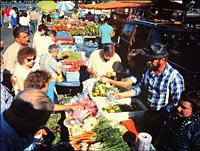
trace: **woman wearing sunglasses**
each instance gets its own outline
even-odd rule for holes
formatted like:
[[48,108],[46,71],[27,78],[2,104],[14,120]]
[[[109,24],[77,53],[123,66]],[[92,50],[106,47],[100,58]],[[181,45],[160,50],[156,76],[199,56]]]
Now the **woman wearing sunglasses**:
[[17,56],[18,64],[14,72],[14,77],[16,81],[14,85],[14,89],[15,93],[16,94],[24,89],[24,81],[29,73],[30,73],[31,69],[33,66],[35,62],[36,54],[36,49],[33,48],[29,46],[25,46],[27,47],[22,47],[19,51]]

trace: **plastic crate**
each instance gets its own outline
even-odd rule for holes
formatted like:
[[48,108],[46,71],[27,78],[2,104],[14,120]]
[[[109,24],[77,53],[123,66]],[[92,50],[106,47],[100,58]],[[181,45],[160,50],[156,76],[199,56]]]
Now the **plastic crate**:
[[[101,112],[104,116],[110,120],[114,120],[118,122],[120,122],[124,120],[133,119],[135,121],[140,121],[144,114],[146,110],[146,108],[144,104],[138,100],[133,100],[130,98],[117,99],[112,102],[112,103],[108,101],[106,97],[94,97],[93,99],[97,105],[99,112]],[[108,113],[104,112],[103,109],[105,107],[106,107],[111,104],[113,105],[118,104],[132,104],[130,103],[134,103],[138,105],[140,109],[138,111],[124,112]]]
[[70,82],[79,81],[80,75],[80,73],[78,72],[64,72],[65,77],[67,82]]
[[82,36],[74,36],[75,42],[75,43],[82,44],[84,43],[84,37]]
[[78,52],[78,50],[76,46],[77,45],[60,45],[61,51],[61,52],[70,51],[74,52]]

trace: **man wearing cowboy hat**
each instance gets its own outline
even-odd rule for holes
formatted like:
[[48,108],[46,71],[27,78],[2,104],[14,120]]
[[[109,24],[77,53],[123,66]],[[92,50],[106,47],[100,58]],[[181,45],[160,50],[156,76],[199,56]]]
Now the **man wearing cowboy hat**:
[[143,76],[141,80],[138,84],[133,86],[130,90],[123,92],[114,94],[119,98],[130,97],[140,96],[144,99],[140,100],[146,104],[148,109],[145,113],[143,120],[143,126],[149,126],[145,130],[151,134],[154,140],[154,135],[156,135],[156,131],[159,130],[162,125],[163,120],[174,106],[176,106],[183,90],[185,89],[184,84],[184,80],[181,74],[175,69],[167,62],[169,56],[166,45],[159,43],[154,43],[149,46],[144,48],[143,49],[143,54],[147,60],[147,68],[143,74]]

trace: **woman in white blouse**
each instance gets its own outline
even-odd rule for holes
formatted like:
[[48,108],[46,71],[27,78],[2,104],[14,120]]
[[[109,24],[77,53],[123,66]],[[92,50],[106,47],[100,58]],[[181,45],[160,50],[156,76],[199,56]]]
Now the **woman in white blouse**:
[[35,61],[36,55],[36,50],[33,48],[29,46],[25,46],[27,47],[22,47],[19,51],[17,57],[18,63],[19,63],[15,69],[14,73],[14,77],[16,81],[15,86],[14,84],[15,94],[16,94],[21,91],[24,90],[24,81],[29,73],[31,72],[31,68],[33,67]]

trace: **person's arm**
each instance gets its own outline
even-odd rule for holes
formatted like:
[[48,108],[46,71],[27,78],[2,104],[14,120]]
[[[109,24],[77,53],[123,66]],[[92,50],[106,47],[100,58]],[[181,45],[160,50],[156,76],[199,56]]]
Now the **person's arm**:
[[18,86],[19,91],[25,90],[24,89],[24,79],[22,77],[16,76],[16,83]]
[[86,63],[87,68],[87,72],[92,75],[92,77],[96,78],[98,76],[97,73],[98,72],[95,72],[93,67],[95,66],[93,64],[95,63],[95,59],[97,59],[94,54],[96,52],[92,52],[92,53]]
[[102,35],[100,29],[99,31],[99,35],[98,33],[99,38],[100,40]]
[[62,66],[59,66],[57,72],[59,75],[62,74]]
[[68,110],[72,109],[70,110],[80,110],[83,108],[79,106],[68,105],[54,104],[54,111],[59,111]]
[[70,56],[70,53],[67,51],[59,54],[58,54],[57,58],[60,59],[62,59]]
[[172,79],[169,81],[171,81],[169,85],[169,88],[170,92],[169,92],[171,97],[171,101],[170,99],[169,102],[167,106],[165,107],[168,112],[174,107],[177,105],[179,98],[180,100],[181,94],[185,89],[184,82],[184,80],[181,74],[177,72],[177,74],[173,75]]
[[97,78],[98,74],[97,76],[97,72],[95,72],[90,68],[87,67],[87,72],[92,75],[93,78]]
[[121,99],[119,98],[123,98],[134,97],[136,94],[134,90],[135,89],[131,89],[123,92],[119,92],[114,94],[115,97]]
[[132,85],[133,83],[133,81],[129,79],[128,79],[125,81],[118,81],[107,78],[101,78],[102,82],[104,83],[108,83],[118,86],[126,88],[127,87]]

